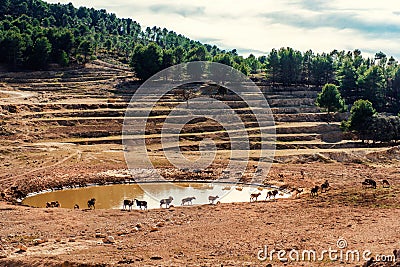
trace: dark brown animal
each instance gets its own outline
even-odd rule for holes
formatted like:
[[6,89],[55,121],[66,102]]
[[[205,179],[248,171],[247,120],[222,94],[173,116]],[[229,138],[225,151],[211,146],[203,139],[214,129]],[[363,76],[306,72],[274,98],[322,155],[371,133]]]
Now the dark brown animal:
[[182,200],[181,204],[182,206],[186,203],[188,203],[189,205],[189,202],[191,206],[192,204],[192,200],[197,199],[194,197],[188,197],[183,199]]
[[79,205],[77,204],[75,204],[74,207],[74,209],[80,209]]
[[161,208],[163,204],[164,205],[167,207],[165,208],[168,208],[173,200],[173,198],[171,195],[169,198],[165,199],[161,199],[160,202],[160,206]]
[[87,203],[88,209],[92,209],[92,206],[94,210],[95,208],[95,204],[96,200],[97,199],[93,198],[89,200],[88,201]]
[[217,196],[213,197],[215,196],[209,196],[209,198],[208,198],[210,203],[213,204],[214,204],[214,201],[219,198],[218,195]]
[[123,202],[123,210],[126,210],[127,205],[130,211],[131,210],[134,203],[132,200],[128,200],[126,198]]
[[275,199],[279,192],[277,191],[279,190],[272,190],[274,191],[269,191],[267,194],[266,199],[269,199],[273,197]]
[[315,186],[315,187],[311,189],[311,193],[310,193],[312,197],[314,196],[318,196],[318,194],[319,186]]
[[141,209],[142,209],[142,206],[146,211],[147,209],[147,201],[142,201],[135,199],[133,200],[135,201],[137,206]]
[[329,183],[327,179],[321,186],[321,193],[326,192],[329,187]]
[[260,191],[259,193],[252,193],[250,196],[250,202],[255,201],[257,201],[257,198],[261,195]]
[[60,203],[57,201],[52,201],[50,202],[46,202],[46,208],[50,208],[61,207]]
[[377,184],[375,183],[377,182],[372,179],[365,179],[362,183],[363,186],[367,187],[371,187],[375,189],[376,189]]

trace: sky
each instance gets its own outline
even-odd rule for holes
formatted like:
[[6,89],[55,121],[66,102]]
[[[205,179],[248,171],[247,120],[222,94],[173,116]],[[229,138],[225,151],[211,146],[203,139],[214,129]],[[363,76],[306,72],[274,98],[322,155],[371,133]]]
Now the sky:
[[139,23],[144,28],[148,26],[156,26],[177,32],[195,40],[214,45],[226,50],[238,49],[239,54],[246,56],[251,53],[257,56],[266,55],[272,48],[291,47],[303,52],[311,49],[315,52],[330,52],[335,49],[340,50],[349,50],[360,49],[364,56],[372,56],[377,52],[381,51],[400,60],[400,0],[394,0],[283,0],[172,0],[91,0],[45,0],[52,3],[73,3],[75,7],[83,6],[106,10],[111,13],[115,13],[118,17],[131,18]]

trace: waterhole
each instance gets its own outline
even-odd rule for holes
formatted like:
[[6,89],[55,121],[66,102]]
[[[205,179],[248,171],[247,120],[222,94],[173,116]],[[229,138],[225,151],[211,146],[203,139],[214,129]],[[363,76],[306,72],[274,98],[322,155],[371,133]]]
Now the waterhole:
[[[34,207],[45,207],[47,202],[58,201],[62,208],[74,208],[75,203],[81,208],[87,208],[87,201],[92,198],[96,198],[96,209],[122,209],[124,199],[134,200],[135,199],[147,201],[149,209],[160,208],[160,200],[172,196],[173,200],[171,204],[175,206],[180,206],[183,198],[192,197],[197,198],[192,201],[193,205],[205,204],[209,203],[208,196],[220,196],[216,201],[223,203],[242,202],[249,202],[251,193],[261,193],[257,201],[265,200],[269,191],[275,190],[275,188],[269,188],[265,187],[244,185],[215,183],[148,183],[144,184],[123,184],[99,186],[92,186],[88,187],[55,191],[36,194],[29,196],[23,200],[23,204]],[[280,190],[276,198],[285,198],[291,195]],[[138,209],[135,204],[134,209]]]

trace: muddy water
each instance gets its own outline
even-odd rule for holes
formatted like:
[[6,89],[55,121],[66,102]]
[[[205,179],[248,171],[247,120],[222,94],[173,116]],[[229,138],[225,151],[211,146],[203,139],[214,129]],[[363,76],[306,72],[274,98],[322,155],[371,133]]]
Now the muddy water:
[[[264,188],[252,186],[232,185],[228,184],[194,183],[151,183],[147,184],[124,184],[101,186],[95,186],[83,188],[64,190],[42,193],[30,196],[23,200],[23,204],[35,207],[45,207],[46,202],[55,201],[57,200],[63,208],[73,208],[76,203],[82,208],[87,208],[87,200],[91,198],[96,198],[96,209],[122,209],[123,199],[136,199],[148,201],[148,208],[160,208],[159,200],[163,198],[173,197],[172,205],[176,206],[181,205],[182,198],[191,197],[197,197],[193,201],[193,205],[209,203],[208,197],[218,195],[220,203],[241,202],[248,202],[251,193],[261,193],[257,200],[265,200],[268,191],[273,190],[270,188]],[[276,198],[290,197],[289,195],[282,192]]]

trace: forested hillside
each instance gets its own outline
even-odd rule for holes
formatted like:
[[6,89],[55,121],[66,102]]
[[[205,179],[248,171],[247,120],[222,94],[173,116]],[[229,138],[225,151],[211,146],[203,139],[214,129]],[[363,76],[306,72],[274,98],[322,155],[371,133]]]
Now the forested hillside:
[[207,60],[223,63],[232,66],[246,74],[264,74],[265,82],[275,86],[320,86],[329,83],[338,85],[341,94],[348,105],[359,99],[369,100],[378,112],[388,112],[396,114],[400,111],[400,68],[397,61],[392,57],[379,52],[372,58],[363,57],[360,50],[348,51],[334,51],[327,53],[315,53],[311,50],[303,52],[290,48],[273,49],[265,55],[257,58],[253,55],[246,57],[240,56],[235,49],[231,51],[224,51],[213,45],[203,44],[164,28],[156,27],[142,29],[139,23],[130,18],[122,19],[103,10],[81,7],[77,8],[70,4],[49,4],[40,0],[0,0],[0,62],[11,70],[30,69],[47,69],[54,66],[64,67],[84,64],[97,56],[108,55],[122,63],[129,64],[134,69],[138,78],[145,79],[160,70],[172,65],[190,61]]

